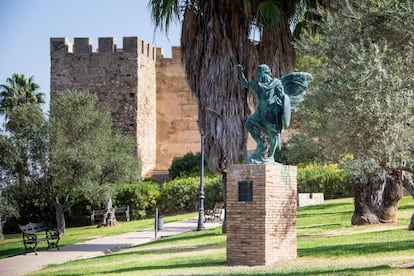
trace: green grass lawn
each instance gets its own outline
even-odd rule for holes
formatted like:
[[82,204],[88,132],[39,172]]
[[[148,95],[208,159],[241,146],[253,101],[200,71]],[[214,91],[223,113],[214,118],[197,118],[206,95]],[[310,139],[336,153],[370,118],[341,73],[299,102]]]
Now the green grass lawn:
[[245,266],[226,266],[226,236],[221,233],[221,228],[184,234],[160,239],[150,243],[126,249],[113,253],[98,257],[73,261],[63,264],[48,266],[32,275],[165,275],[414,275],[414,231],[408,231],[407,227],[414,208],[414,200],[410,197],[405,197],[400,203],[398,223],[361,226],[351,226],[350,222],[353,209],[352,199],[328,200],[322,205],[299,208],[297,223],[297,248],[298,258],[280,262],[274,265],[249,267]]
[[[127,222],[122,221],[117,225],[113,227],[105,227],[99,228],[95,225],[81,227],[67,228],[65,234],[60,240],[59,245],[61,247],[78,243],[102,237],[132,232],[154,227],[154,218]],[[21,234],[17,234],[15,235],[6,235],[5,240],[0,242],[0,259],[12,256],[24,254],[24,248]],[[188,219],[197,216],[197,213],[192,213],[188,214],[185,214],[173,216],[167,216],[163,219],[165,223]],[[38,246],[37,251],[47,250],[47,243],[41,242]]]

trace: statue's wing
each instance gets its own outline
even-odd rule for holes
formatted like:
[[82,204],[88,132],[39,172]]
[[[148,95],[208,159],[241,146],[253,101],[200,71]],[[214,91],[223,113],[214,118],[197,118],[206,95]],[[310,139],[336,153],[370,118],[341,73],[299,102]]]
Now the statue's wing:
[[289,95],[290,99],[291,111],[296,111],[298,106],[304,99],[304,95],[310,83],[313,79],[312,75],[308,73],[304,72],[295,72],[284,76],[280,78],[284,89],[285,94]]

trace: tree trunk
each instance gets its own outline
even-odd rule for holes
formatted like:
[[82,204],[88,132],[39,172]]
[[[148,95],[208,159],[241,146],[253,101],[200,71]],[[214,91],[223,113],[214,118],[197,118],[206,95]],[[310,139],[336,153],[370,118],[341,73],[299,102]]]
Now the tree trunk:
[[355,209],[351,221],[352,225],[356,225],[384,223],[391,223],[397,221],[398,202],[402,197],[402,176],[401,172],[396,170],[391,172],[387,172],[380,176],[374,179],[371,179],[369,183],[365,185],[354,185],[354,203]]
[[398,202],[402,197],[402,185],[401,172],[395,170],[387,176],[386,179],[386,183],[383,195],[383,202],[379,210],[378,215],[381,222],[386,223],[390,223],[398,221],[397,220]]
[[[26,184],[26,179],[29,174],[29,169],[28,146],[29,142],[27,140],[22,146],[21,144],[19,150],[20,154],[20,158],[18,162],[17,163],[16,170],[17,168],[18,179],[19,183]],[[25,139],[28,140],[28,138]]]
[[403,171],[402,174],[402,183],[403,185],[413,198],[414,198],[414,181],[412,177],[412,173],[405,171]]
[[2,217],[0,213],[0,241],[3,241],[4,239],[3,231],[3,227],[4,221],[3,222]]
[[227,174],[226,172],[222,172],[222,184],[223,190],[224,208],[224,217],[222,227],[222,233],[226,233],[226,223],[227,203]]
[[[405,171],[403,171],[402,174],[402,181],[403,185],[413,198],[414,198],[414,181],[412,177],[412,173]],[[408,228],[410,230],[414,230],[414,214],[413,212]]]
[[354,197],[354,205],[355,209],[351,220],[351,224],[354,225],[375,224],[379,223],[379,219],[375,213],[371,209],[371,192],[370,185],[365,185],[359,184],[361,185],[354,185],[353,189]]
[[65,233],[65,218],[64,214],[67,210],[68,208],[67,199],[63,204],[59,202],[59,199],[55,198],[55,199],[53,202],[55,209],[56,220],[57,226],[57,230],[59,231],[60,235],[64,235]]
[[112,199],[110,198],[106,200],[105,201],[104,203],[106,212],[105,212],[103,220],[103,226],[112,226],[116,224],[118,224],[117,223],[113,207],[112,206]]
[[414,212],[411,218],[410,223],[408,227],[409,230],[414,230]]
[[188,82],[192,92],[197,96],[198,106],[198,126],[205,136],[205,158],[209,168],[213,171],[223,172],[231,165],[246,157],[246,149],[247,133],[244,126],[249,113],[247,102],[247,91],[240,86],[235,65],[240,64],[247,65],[249,56],[250,46],[247,35],[249,28],[248,22],[244,16],[244,7],[242,2],[228,1],[205,1],[200,7],[200,12],[190,11],[186,12],[184,16],[181,38],[181,49]]
[[260,64],[266,64],[272,68],[272,72],[275,77],[280,77],[292,72],[294,70],[295,60],[296,59],[295,50],[293,44],[293,38],[287,20],[276,32],[264,31],[263,33],[262,40],[259,45],[258,62],[256,66]]

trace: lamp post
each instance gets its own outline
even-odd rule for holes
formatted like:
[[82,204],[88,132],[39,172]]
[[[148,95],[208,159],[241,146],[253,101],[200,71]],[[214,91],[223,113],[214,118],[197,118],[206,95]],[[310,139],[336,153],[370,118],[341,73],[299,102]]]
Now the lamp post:
[[198,222],[197,231],[205,230],[206,229],[204,225],[204,197],[205,199],[204,190],[204,152],[205,140],[204,133],[202,129],[200,129],[201,135],[201,146],[200,175],[199,196],[199,211]]

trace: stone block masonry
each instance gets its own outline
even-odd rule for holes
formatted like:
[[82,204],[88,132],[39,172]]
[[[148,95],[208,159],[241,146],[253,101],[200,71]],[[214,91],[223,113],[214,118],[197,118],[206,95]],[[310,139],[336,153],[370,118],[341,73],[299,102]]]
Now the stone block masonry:
[[136,37],[124,37],[122,49],[117,48],[116,40],[111,37],[99,38],[97,51],[93,52],[91,38],[75,38],[73,44],[66,38],[50,38],[51,70],[51,102],[55,101],[59,94],[69,90],[89,91],[97,95],[99,106],[111,114],[115,128],[132,137],[137,145],[137,153],[143,162],[143,175],[153,170],[167,170],[175,157],[180,157],[191,151],[195,152],[199,150],[200,144],[200,138],[197,125],[197,107],[196,102],[189,89],[185,78],[184,67],[181,60],[180,47],[172,47],[173,58],[164,58],[160,48],[156,48]]
[[156,127],[156,98],[155,73],[156,49],[137,37],[123,37],[123,49],[117,49],[115,38],[99,38],[99,45],[96,52],[92,52],[92,42],[90,38],[75,38],[73,46],[66,38],[51,38],[50,42],[51,52],[51,102],[55,101],[59,94],[69,90],[88,91],[97,95],[100,108],[110,113],[114,124],[114,128],[118,129],[124,134],[133,138],[137,146],[137,153],[143,161],[143,171],[147,171],[155,167],[156,153]]
[[[297,257],[296,230],[297,184],[296,176],[297,172],[296,167],[277,164],[262,164],[258,165],[234,165],[230,166],[227,177],[227,200],[226,213],[227,247],[227,265],[270,265],[280,261]],[[252,190],[247,189],[247,197],[245,187],[249,187],[250,182]]]
[[324,200],[324,194],[322,193],[299,193],[297,203],[298,201],[298,207],[301,207],[313,205],[323,204]]
[[[192,94],[187,82],[181,55],[180,47],[172,47],[172,58],[157,58],[156,74],[157,92],[157,169],[164,170],[168,169],[171,165],[173,158],[183,156],[190,151],[195,153],[200,151],[200,134],[197,123],[198,117],[198,111],[196,98]],[[157,55],[160,57],[161,53]]]
[[195,152],[199,149],[200,141],[197,124],[197,110],[196,101],[192,97],[186,81],[179,47],[173,47],[173,59],[163,58],[162,50],[142,41],[137,37],[123,37],[123,48],[117,48],[116,40],[111,37],[99,38],[97,50],[93,52],[92,42],[91,38],[75,38],[73,44],[66,38],[50,38],[51,69],[51,102],[55,101],[59,94],[69,90],[88,91],[97,95],[99,107],[111,114],[114,127],[123,133],[133,138],[137,146],[137,153],[143,162],[143,170],[144,174],[156,168],[163,170],[168,169],[173,158],[182,156],[191,151]]

